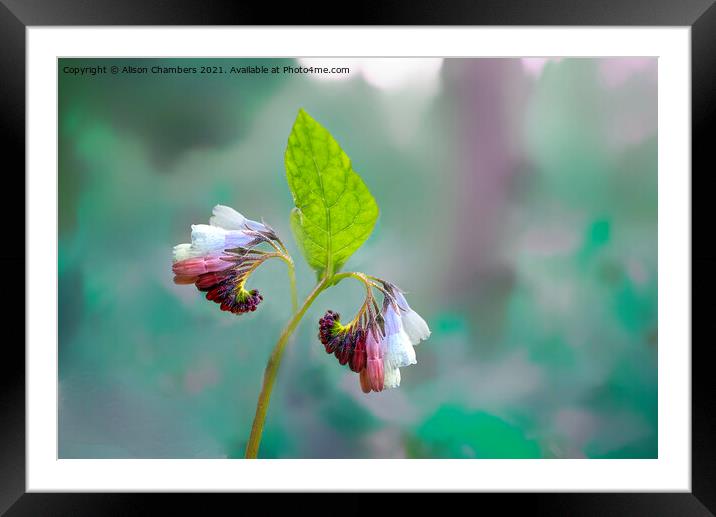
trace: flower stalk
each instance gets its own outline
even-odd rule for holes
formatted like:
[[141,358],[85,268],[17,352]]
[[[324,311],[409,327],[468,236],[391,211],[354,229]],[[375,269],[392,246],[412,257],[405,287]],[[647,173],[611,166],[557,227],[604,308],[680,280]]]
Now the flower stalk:
[[257,458],[261,438],[272,391],[286,345],[290,337],[306,312],[321,292],[327,288],[330,283],[325,277],[314,288],[308,296],[299,310],[292,317],[282,332],[272,352],[265,369],[262,387],[257,403],[256,411],[245,453],[245,458]]
[[288,262],[287,260],[289,283],[290,284],[291,302],[291,311],[294,315],[298,309],[298,303],[296,282],[295,267],[293,261],[289,258]]

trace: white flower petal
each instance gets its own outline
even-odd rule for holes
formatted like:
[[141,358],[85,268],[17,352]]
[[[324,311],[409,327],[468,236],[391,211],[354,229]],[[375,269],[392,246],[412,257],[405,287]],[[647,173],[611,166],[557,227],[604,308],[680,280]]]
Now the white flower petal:
[[177,262],[191,258],[195,258],[197,256],[192,249],[192,245],[188,243],[184,243],[174,246],[173,251],[173,258],[174,262]]
[[227,231],[225,238],[225,249],[234,248],[240,246],[246,246],[252,241],[256,239],[255,235],[246,234],[245,232],[235,231]]
[[403,328],[401,319],[399,315],[390,304],[383,313],[385,333],[383,342],[385,363],[389,366],[395,368],[407,366],[417,362],[415,354],[410,338]]
[[385,334],[386,336],[399,333],[402,329],[402,322],[400,316],[391,304],[386,307],[382,314],[384,321]]
[[213,210],[213,215],[210,219],[210,225],[228,230],[245,230],[247,226],[250,229],[263,232],[269,229],[262,223],[248,219],[232,208],[224,205],[216,205]]
[[225,244],[227,231],[219,227],[202,224],[191,225],[192,230],[191,234],[192,246],[196,251],[200,251],[208,253],[213,251],[222,250]]
[[413,310],[409,310],[401,315],[402,324],[405,331],[409,337],[412,344],[416,345],[421,341],[426,339],[430,336],[431,332],[427,324],[423,318]]
[[401,320],[404,329],[409,336],[412,344],[415,345],[421,341],[426,339],[430,336],[431,332],[426,322],[421,316],[411,309],[404,295],[396,288],[393,293],[401,310]]
[[407,311],[411,309],[406,299],[401,291],[397,287],[393,286],[394,287],[391,291],[393,295],[394,295],[399,306],[402,311]]
[[399,368],[384,368],[384,389],[392,388],[396,388],[400,386],[401,377]]
[[216,205],[213,209],[213,215],[210,219],[210,225],[223,228],[227,230],[241,230],[245,229],[246,218],[240,213],[230,207],[222,205]]
[[254,236],[249,235],[242,231],[234,230],[226,230],[220,227],[208,225],[201,224],[197,225],[192,225],[192,250],[202,256],[210,253],[219,252],[240,246],[245,246],[254,239]]
[[416,355],[413,347],[407,334],[402,329],[399,333],[390,335],[385,337],[386,343],[386,352],[384,358],[386,363],[391,367],[399,368],[411,365],[417,363]]

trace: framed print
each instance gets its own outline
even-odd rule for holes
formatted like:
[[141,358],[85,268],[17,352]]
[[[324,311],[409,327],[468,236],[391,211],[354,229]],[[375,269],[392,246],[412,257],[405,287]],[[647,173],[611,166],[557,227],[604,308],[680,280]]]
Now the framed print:
[[705,167],[708,129],[713,123],[715,7],[706,1],[642,12],[633,3],[597,9],[585,2],[579,9],[497,7],[487,16],[470,6],[448,5],[433,12],[435,27],[414,7],[402,21],[358,11],[368,26],[252,26],[223,7],[188,2],[142,10],[112,4],[78,11],[79,3],[2,6],[4,139],[24,174],[25,207],[9,209],[6,220],[25,214],[25,251],[11,240],[19,232],[8,225],[6,269],[25,272],[24,330],[18,332],[19,302],[8,308],[8,373],[3,398],[3,508],[8,514],[133,512],[138,495],[60,494],[56,492],[532,492],[525,501],[553,513],[709,514],[714,511],[712,385],[694,314],[706,313],[691,291],[692,270],[705,297],[711,283],[709,252],[692,244],[692,229],[710,221],[690,170]]

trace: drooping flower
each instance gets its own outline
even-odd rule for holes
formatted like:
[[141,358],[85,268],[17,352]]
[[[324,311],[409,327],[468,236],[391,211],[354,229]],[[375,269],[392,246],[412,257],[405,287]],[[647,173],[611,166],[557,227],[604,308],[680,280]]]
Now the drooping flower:
[[385,368],[384,381],[384,388],[396,388],[400,386],[401,378],[400,369],[396,367]]
[[228,206],[216,205],[208,224],[192,224],[191,243],[180,244],[174,247],[172,268],[175,275],[174,281],[178,284],[195,284],[199,290],[206,293],[206,298],[220,305],[221,310],[239,314],[255,311],[263,298],[257,289],[245,290],[245,283],[252,272],[267,259],[278,255],[254,249],[258,244],[278,240],[274,232],[268,225],[247,219],[241,214]]
[[386,300],[382,314],[384,322],[385,336],[385,351],[384,362],[387,369],[398,368],[408,366],[417,362],[415,352],[410,338],[403,327],[402,319],[395,306],[387,298]]
[[242,247],[248,248],[267,240],[276,238],[272,229],[263,223],[250,220],[232,208],[221,205],[216,205],[213,210],[213,214],[208,224],[196,224],[191,226],[192,230],[191,235],[192,242],[180,244],[174,247],[174,262],[180,262],[187,259],[201,257],[222,252],[227,249]]
[[378,283],[368,281],[367,285],[378,289],[384,294],[383,307],[379,313],[370,288],[358,315],[347,325],[343,326],[337,313],[329,310],[319,321],[319,338],[324,345],[327,353],[334,354],[341,364],[350,364],[351,369],[359,374],[360,386],[365,393],[398,387],[401,381],[400,368],[418,363],[413,345],[430,336],[430,331],[424,319],[411,309],[401,290],[394,285],[384,281],[363,275],[363,278],[375,279]]
[[269,232],[269,227],[262,223],[245,218],[242,214],[231,208],[223,205],[216,205],[213,210],[213,215],[210,219],[210,226],[219,227],[229,230],[243,230],[247,228],[254,231],[265,232]]
[[430,335],[430,331],[424,319],[411,309],[401,290],[396,286],[388,282],[382,281],[385,292],[385,296],[382,314],[384,325],[384,336],[383,346],[385,351],[384,360],[384,388],[398,387],[401,381],[400,368],[418,363],[413,346]]
[[431,332],[426,322],[418,313],[411,309],[402,292],[397,287],[393,286],[392,292],[395,297],[400,310],[403,328],[409,337],[412,344],[416,345],[421,341],[426,339],[430,336]]

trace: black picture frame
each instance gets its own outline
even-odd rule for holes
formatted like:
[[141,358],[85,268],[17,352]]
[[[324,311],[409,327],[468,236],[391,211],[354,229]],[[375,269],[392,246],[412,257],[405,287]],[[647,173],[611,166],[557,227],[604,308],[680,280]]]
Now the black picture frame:
[[[692,487],[691,493],[603,494],[537,494],[497,496],[504,510],[528,504],[532,512],[562,515],[716,515],[716,388],[707,355],[712,347],[706,332],[714,325],[710,310],[716,307],[716,298],[708,297],[716,288],[716,256],[703,241],[695,240],[698,228],[703,236],[713,218],[705,203],[708,192],[704,184],[712,171],[707,169],[716,121],[716,0],[649,0],[576,0],[569,2],[558,0],[508,0],[435,2],[425,0],[351,4],[351,19],[344,18],[333,8],[307,10],[300,4],[281,4],[281,8],[263,3],[241,4],[229,1],[95,0],[0,0],[0,95],[5,201],[1,204],[4,222],[15,221],[25,210],[25,160],[25,29],[29,26],[52,25],[274,25],[306,23],[312,25],[595,25],[690,26],[692,51],[692,172],[691,176],[692,194],[692,278],[699,278],[692,291]],[[6,306],[3,311],[2,370],[0,382],[0,515],[132,515],[149,511],[143,494],[53,494],[25,493],[25,383],[24,322],[25,308],[43,310],[33,305],[35,293],[21,305],[16,284],[21,270],[27,279],[24,247],[17,243],[0,254],[0,266],[5,273]],[[178,498],[184,510],[206,509],[205,502],[195,503],[185,496]],[[358,495],[347,495],[340,504],[345,509],[357,504]],[[170,499],[157,495],[165,512]]]

